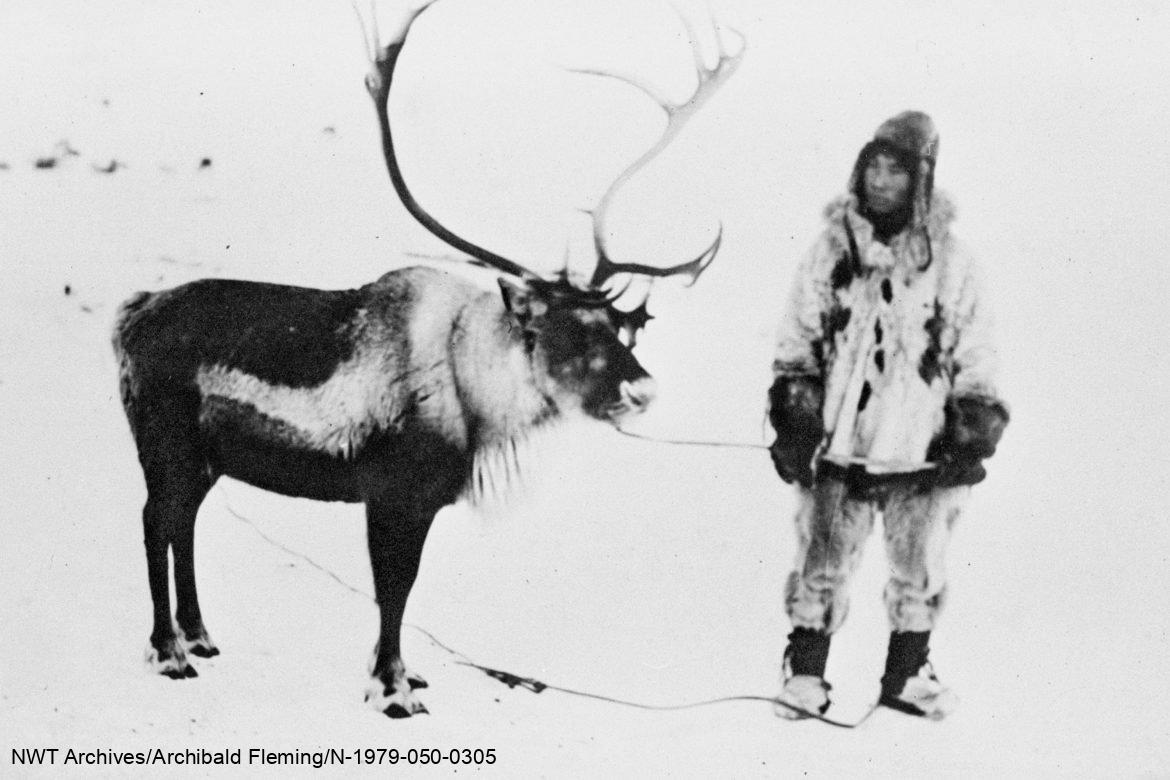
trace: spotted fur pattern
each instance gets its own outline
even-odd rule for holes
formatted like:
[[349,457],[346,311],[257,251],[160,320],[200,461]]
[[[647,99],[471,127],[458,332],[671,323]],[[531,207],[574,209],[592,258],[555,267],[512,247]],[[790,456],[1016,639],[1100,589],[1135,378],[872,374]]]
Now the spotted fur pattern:
[[[929,216],[917,228],[895,236],[888,245],[875,240],[871,224],[857,212],[855,196],[842,196],[825,209],[826,228],[799,267],[777,338],[773,367],[775,376],[821,375],[825,383],[824,421],[829,455],[865,457],[877,461],[912,463],[923,461],[931,441],[942,431],[947,396],[969,394],[998,399],[995,381],[997,356],[991,335],[991,323],[976,264],[950,231],[955,211],[945,193],[935,191]],[[922,248],[927,236],[931,246],[929,254]],[[858,252],[854,259],[848,232]]]

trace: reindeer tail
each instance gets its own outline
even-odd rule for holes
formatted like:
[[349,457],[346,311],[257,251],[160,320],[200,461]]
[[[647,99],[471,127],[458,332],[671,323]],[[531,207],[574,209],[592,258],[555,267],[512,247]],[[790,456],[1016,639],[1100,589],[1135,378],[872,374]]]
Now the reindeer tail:
[[123,302],[116,313],[112,335],[112,342],[115,353],[118,357],[122,358],[122,340],[126,332],[141,311],[155,294],[143,291],[139,291]]
[[131,420],[131,427],[134,428],[133,417],[130,413],[135,397],[134,371],[131,360],[125,349],[126,337],[143,311],[156,295],[152,293],[140,291],[134,294],[121,305],[116,313],[112,335],[112,345],[119,367],[119,385],[122,402]]

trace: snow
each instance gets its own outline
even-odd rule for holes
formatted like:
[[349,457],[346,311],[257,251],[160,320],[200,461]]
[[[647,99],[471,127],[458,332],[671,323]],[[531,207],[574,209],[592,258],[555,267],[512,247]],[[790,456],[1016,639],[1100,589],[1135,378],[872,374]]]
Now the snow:
[[[446,252],[398,207],[381,163],[358,29],[349,3],[104,2],[7,0],[0,7],[0,265],[0,410],[4,487],[0,494],[0,766],[5,774],[55,776],[66,768],[13,766],[13,750],[44,747],[81,750],[495,748],[498,762],[475,771],[512,776],[643,774],[686,776],[1141,776],[1170,768],[1170,595],[1161,578],[1170,548],[1161,478],[1168,464],[1166,267],[1161,254],[1169,184],[1167,8],[1152,2],[967,4],[718,1],[715,14],[749,40],[746,61],[722,92],[614,206],[614,254],[678,263],[725,229],[722,255],[693,289],[658,285],[638,355],[659,381],[660,401],[635,427],[652,435],[758,443],[772,334],[796,260],[813,238],[821,204],[843,185],[855,152],[879,121],[909,106],[931,111],[943,134],[938,180],[960,203],[959,233],[984,261],[997,313],[1012,424],[951,545],[951,600],[932,647],[938,673],[964,700],[952,719],[931,724],[883,710],[854,732],[776,719],[765,702],[735,702],[657,713],[559,693],[505,688],[407,627],[406,661],[432,684],[422,697],[432,714],[401,723],[371,712],[360,699],[377,630],[360,508],[287,499],[227,481],[211,493],[200,514],[197,556],[203,614],[222,653],[182,683],[147,674],[141,662],[151,624],[139,515],[145,492],[119,402],[108,331],[116,305],[130,293],[212,275],[331,287],[357,286],[421,253]],[[506,517],[486,520],[457,505],[437,518],[406,618],[475,662],[564,687],[653,705],[775,693],[785,632],[781,587],[794,553],[793,498],[760,450],[675,447],[624,438],[601,426],[575,423],[541,461],[525,499]],[[573,66],[635,71],[680,98],[689,87],[685,41],[667,4],[648,1],[441,0],[414,29],[392,100],[406,174],[421,202],[457,232],[533,267],[556,268],[568,243],[575,269],[589,266],[586,208],[657,132],[661,113],[630,87],[567,72]],[[837,718],[855,717],[875,694],[885,644],[880,543],[873,543],[855,585],[851,617],[835,640],[829,668]],[[48,170],[33,167],[62,138],[80,152]],[[70,771],[101,776],[147,773],[106,766]],[[707,12],[697,1],[680,5],[700,26]],[[178,767],[173,775],[218,774],[209,768]]]

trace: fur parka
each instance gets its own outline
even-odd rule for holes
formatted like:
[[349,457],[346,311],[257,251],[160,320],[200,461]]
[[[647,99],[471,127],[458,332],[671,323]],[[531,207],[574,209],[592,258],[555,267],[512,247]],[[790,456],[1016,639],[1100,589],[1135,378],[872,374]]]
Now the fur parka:
[[946,193],[934,191],[927,214],[916,214],[907,228],[884,244],[874,238],[872,225],[858,211],[857,196],[850,194],[835,199],[825,208],[825,229],[800,264],[778,334],[773,366],[774,377],[819,376],[824,386],[822,456],[841,465],[863,459],[872,473],[907,472],[921,467],[932,440],[943,430],[948,396],[973,396],[1004,405],[995,386],[996,351],[975,261],[950,232],[956,211]]

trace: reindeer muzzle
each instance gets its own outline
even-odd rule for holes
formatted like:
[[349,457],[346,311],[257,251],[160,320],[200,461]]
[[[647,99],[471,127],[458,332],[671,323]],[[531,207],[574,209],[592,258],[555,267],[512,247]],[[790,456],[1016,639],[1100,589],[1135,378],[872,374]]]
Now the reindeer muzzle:
[[624,381],[619,385],[620,401],[614,405],[610,412],[611,418],[618,419],[625,416],[644,412],[654,399],[657,391],[656,382],[652,377],[645,377],[632,381]]

